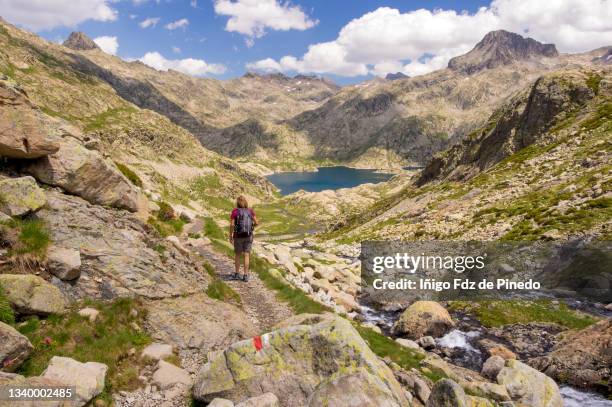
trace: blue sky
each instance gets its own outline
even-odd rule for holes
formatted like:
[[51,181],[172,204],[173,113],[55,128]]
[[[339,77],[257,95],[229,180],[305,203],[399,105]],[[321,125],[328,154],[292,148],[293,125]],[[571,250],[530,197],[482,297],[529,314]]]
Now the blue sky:
[[[544,42],[555,42],[562,51],[584,51],[612,43],[612,0],[550,0],[546,3],[527,0],[456,1],[298,0],[185,0],[79,0],[47,0],[44,9],[34,0],[0,0],[1,14],[9,21],[27,28],[52,41],[63,40],[73,30],[83,31],[92,38],[109,37],[99,43],[112,45],[103,47],[125,59],[139,59],[159,69],[173,68],[195,75],[226,79],[242,75],[247,69],[268,72],[281,71],[291,75],[298,73],[312,73],[329,77],[339,83],[352,83],[389,72],[401,71],[410,75],[418,75],[444,66],[450,57],[466,52],[489,30],[502,28],[526,34]],[[143,29],[142,24],[147,19],[156,22]]]

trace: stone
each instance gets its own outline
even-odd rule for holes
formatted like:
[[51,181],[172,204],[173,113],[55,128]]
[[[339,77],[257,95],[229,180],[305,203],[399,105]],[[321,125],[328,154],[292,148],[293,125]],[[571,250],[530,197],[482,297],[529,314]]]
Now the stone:
[[171,345],[160,343],[153,343],[144,348],[142,352],[142,357],[151,359],[159,361],[171,356],[173,353],[173,349]]
[[51,119],[31,103],[23,90],[5,81],[0,81],[0,130],[0,156],[21,159],[34,159],[55,153],[59,150],[58,135],[56,127]]
[[512,400],[521,406],[536,407],[563,407],[563,402],[558,387],[554,380],[542,373],[517,360],[506,360],[505,365],[497,376],[497,382],[505,387]]
[[308,407],[347,406],[399,406],[396,399],[389,392],[384,391],[385,387],[381,382],[381,379],[366,372],[362,371],[354,374],[342,376],[338,378],[327,380],[318,386],[308,400]]
[[58,288],[39,277],[34,275],[10,274],[0,274],[0,284],[3,288],[7,298],[11,305],[18,313],[26,315],[39,315],[60,314],[65,312],[67,305],[67,300]]
[[402,314],[397,322],[394,324],[393,329],[394,334],[399,335],[406,336],[410,339],[415,339],[425,336],[441,337],[450,329],[456,325],[447,310],[438,303],[434,301],[417,301],[409,306]]
[[187,371],[170,363],[160,360],[157,365],[157,369],[154,373],[152,378],[153,382],[162,389],[167,389],[176,385],[181,384],[191,388],[192,383],[192,379]]
[[[66,387],[65,383],[55,380],[38,376],[24,377],[24,376],[12,373],[7,373],[0,371],[0,387],[9,386],[16,386],[28,388],[47,387]],[[71,403],[69,404],[62,401],[34,401],[14,403],[16,402],[5,400],[0,400],[0,407],[15,407],[16,403],[19,407],[56,407],[81,406],[82,404]]]
[[466,400],[465,402],[466,394],[462,387],[455,382],[449,379],[441,379],[436,382],[431,390],[431,394],[426,403],[426,407],[467,407]]
[[21,334],[11,326],[0,321],[0,371],[13,372],[25,361],[32,351],[33,347],[28,338]]
[[233,407],[236,405],[230,400],[219,398],[215,398],[209,403],[207,407]]
[[178,251],[185,255],[187,255],[191,252],[185,247],[177,236],[172,235],[167,237],[166,236],[166,240],[170,242]]
[[608,318],[598,322],[580,331],[568,333],[564,337],[549,354],[530,359],[529,364],[533,367],[543,372],[554,379],[580,388],[595,389],[600,388],[606,382],[608,391],[612,393],[612,378],[610,368],[612,364],[612,352],[610,352],[610,344],[612,344],[612,320]]
[[428,350],[432,349],[436,347],[436,343],[434,338],[430,336],[426,336],[419,338],[417,341],[418,345],[424,349]]
[[43,191],[37,184],[34,178],[27,176],[25,177],[0,179],[0,211],[12,217],[18,217],[23,216],[38,210],[46,204],[46,197]]
[[51,273],[62,280],[69,281],[76,279],[80,276],[81,259],[80,252],[77,250],[65,248],[53,245],[47,249],[47,270]]
[[268,392],[258,396],[250,398],[236,405],[236,407],[280,407],[279,401],[276,395]]
[[485,362],[482,367],[481,372],[482,375],[492,380],[495,380],[498,374],[505,365],[505,359],[499,356],[490,356]]
[[258,338],[241,341],[212,356],[197,374],[192,394],[196,400],[208,402],[217,397],[240,400],[250,396],[271,392],[277,395],[282,406],[293,407],[308,405],[310,398],[320,400],[315,394],[340,395],[340,388],[353,387],[366,392],[368,397],[384,398],[389,406],[407,406],[408,401],[403,390],[391,371],[369,348],[350,322],[333,314],[328,313],[323,315],[300,314],[280,323],[270,332]]
[[415,342],[411,340],[403,338],[396,338],[395,341],[399,344],[407,348],[414,349],[420,349],[420,346]]
[[363,327],[368,328],[372,330],[377,333],[381,334],[382,332],[379,326],[375,325],[376,324],[369,322],[367,322],[362,324]]
[[89,402],[92,398],[98,395],[103,391],[105,383],[105,378],[108,367],[104,364],[95,362],[90,362],[82,363],[70,358],[64,357],[54,356],[50,361],[48,366],[42,375],[42,377],[58,381],[68,386],[74,386],[76,389],[76,400],[80,405],[84,405]]
[[70,193],[81,197],[90,203],[127,209],[133,212],[141,210],[146,204],[146,199],[132,183],[117,169],[113,163],[104,159],[99,152],[87,149],[72,136],[62,138],[60,150],[54,154],[38,159],[27,166],[23,169],[41,182],[46,184],[60,187]]
[[479,343],[485,350],[490,356],[501,356],[504,360],[513,359],[517,359],[517,355],[505,346],[501,344],[485,338],[479,341]]
[[257,334],[257,330],[246,314],[239,308],[231,304],[213,300],[203,293],[199,293],[186,297],[170,298],[152,302],[146,306],[148,310],[146,324],[150,329],[153,335],[158,341],[170,344],[179,349],[189,348],[196,349],[205,354],[210,350],[227,347],[233,343],[253,336]]
[[95,322],[98,316],[99,316],[99,312],[97,309],[91,308],[87,307],[89,308],[84,308],[80,310],[79,310],[78,314],[83,317],[87,318],[90,322]]

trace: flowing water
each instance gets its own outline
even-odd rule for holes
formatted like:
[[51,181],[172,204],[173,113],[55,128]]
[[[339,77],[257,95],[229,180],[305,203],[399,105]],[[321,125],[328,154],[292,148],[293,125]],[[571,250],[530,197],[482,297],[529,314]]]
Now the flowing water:
[[318,171],[306,172],[285,172],[277,173],[267,176],[268,180],[280,189],[282,195],[287,195],[302,190],[309,192],[319,192],[325,190],[334,190],[342,188],[351,188],[366,183],[380,183],[388,180],[395,174],[382,173],[369,169],[357,169],[341,166],[333,167],[319,167]]

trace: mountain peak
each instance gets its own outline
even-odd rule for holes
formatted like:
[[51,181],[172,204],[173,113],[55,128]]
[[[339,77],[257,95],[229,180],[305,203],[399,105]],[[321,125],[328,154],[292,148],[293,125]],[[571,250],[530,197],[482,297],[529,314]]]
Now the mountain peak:
[[409,78],[409,76],[404,74],[401,72],[398,72],[394,73],[387,73],[387,75],[385,77],[386,80],[397,80]]
[[99,49],[98,45],[90,38],[86,34],[82,32],[71,32],[68,38],[64,41],[62,45],[69,48],[76,50],[86,50]]
[[531,38],[526,38],[518,34],[502,30],[496,30],[488,33],[471,51],[464,55],[453,58],[449,61],[448,67],[453,70],[471,74],[485,69],[489,69],[508,64],[518,60],[526,60],[535,57],[554,57],[559,55],[554,44],[543,44]]

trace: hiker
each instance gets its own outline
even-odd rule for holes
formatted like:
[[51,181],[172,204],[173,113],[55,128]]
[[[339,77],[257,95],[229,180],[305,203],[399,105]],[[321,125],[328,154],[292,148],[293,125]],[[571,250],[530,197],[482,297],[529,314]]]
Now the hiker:
[[230,218],[230,225],[229,238],[234,247],[235,255],[235,271],[234,278],[239,280],[240,262],[240,257],[243,256],[244,260],[244,268],[243,281],[249,281],[249,267],[250,253],[253,240],[253,235],[254,227],[259,224],[253,209],[248,207],[248,203],[245,197],[241,195],[237,198],[236,207],[232,210]]

